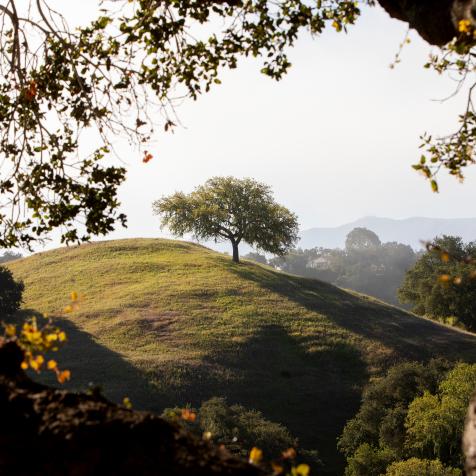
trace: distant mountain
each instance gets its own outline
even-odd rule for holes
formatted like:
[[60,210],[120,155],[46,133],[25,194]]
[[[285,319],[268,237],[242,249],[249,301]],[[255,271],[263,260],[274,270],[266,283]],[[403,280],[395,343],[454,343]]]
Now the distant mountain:
[[312,228],[301,232],[301,239],[298,246],[304,249],[308,249],[319,246],[329,248],[343,247],[346,235],[353,229],[357,227],[365,227],[375,232],[383,242],[395,241],[410,245],[416,250],[423,248],[422,241],[428,241],[441,234],[461,236],[465,242],[476,240],[476,218],[448,219],[417,217],[402,219],[393,219],[378,217],[364,217],[352,222],[336,227]]

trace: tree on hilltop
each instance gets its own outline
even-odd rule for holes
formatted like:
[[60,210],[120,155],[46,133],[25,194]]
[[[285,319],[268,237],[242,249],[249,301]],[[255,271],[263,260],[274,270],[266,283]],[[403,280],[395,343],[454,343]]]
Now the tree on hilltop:
[[243,241],[260,250],[281,255],[291,248],[298,238],[298,224],[296,215],[274,201],[271,190],[269,186],[249,178],[239,179],[232,177],[214,177],[188,195],[179,192],[152,202],[154,213],[162,218],[162,227],[166,226],[176,237],[191,233],[199,240],[231,241],[234,262],[239,263],[239,244]]
[[[61,6],[53,7],[51,0],[8,0],[0,3],[0,123],[1,193],[3,206],[0,210],[0,247],[30,246],[53,230],[61,230],[62,242],[79,242],[112,231],[117,223],[126,224],[126,216],[119,212],[118,188],[125,179],[125,168],[106,161],[119,134],[140,147],[146,144],[157,128],[169,130],[176,124],[175,106],[181,98],[195,99],[219,83],[221,70],[237,68],[240,58],[253,56],[261,59],[261,72],[278,81],[291,67],[287,52],[304,32],[318,37],[327,27],[342,32],[358,20],[361,5],[375,5],[376,0],[329,0],[313,2],[302,0],[111,0],[101,2],[94,20],[77,28],[69,28]],[[406,22],[431,44],[443,46],[427,65],[439,72],[457,70],[462,81],[471,81],[475,58],[473,47],[476,43],[474,11],[471,0],[452,0],[437,2],[414,0],[377,0],[390,15]],[[468,88],[469,96],[466,109],[460,117],[461,125],[457,132],[440,140],[425,136],[423,156],[415,167],[430,179],[436,191],[435,172],[443,166],[460,178],[464,167],[475,162],[476,116],[470,99],[473,88]],[[97,146],[85,152],[80,145],[84,130],[96,133]],[[151,161],[152,154],[144,150],[143,162]]]

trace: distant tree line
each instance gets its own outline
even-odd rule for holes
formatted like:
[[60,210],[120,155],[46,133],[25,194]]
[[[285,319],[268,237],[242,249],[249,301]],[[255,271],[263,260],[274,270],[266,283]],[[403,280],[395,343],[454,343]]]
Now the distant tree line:
[[373,296],[392,304],[399,304],[397,291],[403,280],[406,272],[416,261],[417,255],[410,246],[395,242],[382,243],[377,235],[372,231],[365,228],[355,228],[347,235],[344,249],[313,248],[308,250],[294,249],[282,257],[276,257],[266,260],[265,256],[253,253],[246,256],[250,259],[262,263],[266,262],[270,265],[283,271],[302,276],[319,279],[336,285],[340,287],[347,288]]

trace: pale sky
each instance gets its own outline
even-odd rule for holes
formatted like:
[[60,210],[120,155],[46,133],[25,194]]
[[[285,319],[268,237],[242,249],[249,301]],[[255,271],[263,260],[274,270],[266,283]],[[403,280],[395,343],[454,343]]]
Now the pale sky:
[[[151,214],[151,201],[178,190],[190,191],[213,175],[249,176],[271,185],[278,201],[298,214],[302,229],[318,226],[334,226],[368,215],[402,218],[411,216],[448,217],[476,217],[476,167],[468,172],[463,186],[443,173],[440,177],[441,194],[432,194],[428,183],[410,167],[419,159],[419,137],[425,130],[435,135],[451,133],[457,126],[457,115],[462,111],[463,95],[443,103],[439,101],[453,92],[455,84],[448,76],[440,76],[423,68],[431,48],[413,32],[403,52],[402,61],[395,69],[388,68],[406,32],[406,24],[391,19],[379,8],[366,8],[363,16],[347,36],[330,31],[315,40],[305,35],[289,53],[293,68],[282,82],[274,82],[259,73],[259,62],[243,61],[237,70],[222,73],[222,84],[195,102],[185,102],[178,111],[183,124],[174,134],[159,133],[151,150],[155,159],[144,165],[139,154],[121,145],[121,153],[128,167],[128,179],[120,194],[124,210],[128,216],[130,227],[113,232],[108,238],[159,236],[159,220]],[[70,15],[76,19],[93,10],[96,1],[66,2],[57,0],[62,11],[67,3]]]

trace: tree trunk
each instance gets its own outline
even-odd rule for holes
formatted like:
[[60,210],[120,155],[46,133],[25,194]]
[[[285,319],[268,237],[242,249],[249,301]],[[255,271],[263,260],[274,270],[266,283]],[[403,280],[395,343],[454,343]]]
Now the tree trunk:
[[474,21],[470,8],[474,5],[472,0],[378,0],[379,4],[384,8],[391,17],[407,22],[411,28],[414,28],[425,40],[431,44],[441,46],[447,43],[459,34],[457,26],[460,19],[469,19],[473,25]]
[[239,263],[239,251],[238,244],[237,242],[233,240],[232,242],[233,252],[233,262],[238,263]]

